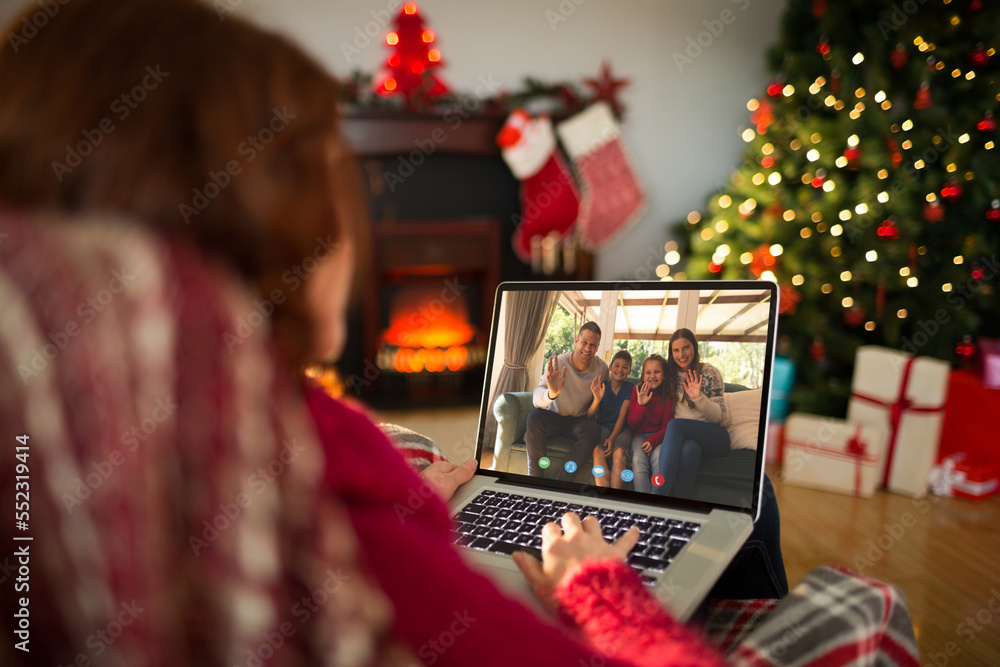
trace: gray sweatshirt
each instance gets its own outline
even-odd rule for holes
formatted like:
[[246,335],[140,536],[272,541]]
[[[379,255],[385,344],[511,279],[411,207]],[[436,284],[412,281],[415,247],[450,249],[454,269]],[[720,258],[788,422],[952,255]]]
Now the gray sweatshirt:
[[563,416],[585,416],[593,398],[590,386],[596,376],[600,375],[606,383],[609,379],[609,370],[607,364],[597,356],[593,357],[587,370],[580,372],[573,367],[570,360],[572,352],[557,356],[558,370],[561,374],[563,367],[567,368],[564,387],[555,400],[550,400],[548,396],[548,386],[543,372],[539,385],[534,389],[533,402],[536,407],[549,409]]

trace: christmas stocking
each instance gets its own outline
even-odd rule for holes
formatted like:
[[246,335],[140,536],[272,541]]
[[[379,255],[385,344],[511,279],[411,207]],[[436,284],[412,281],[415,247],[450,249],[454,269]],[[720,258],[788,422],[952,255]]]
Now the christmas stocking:
[[593,251],[609,242],[628,228],[641,214],[645,207],[644,194],[621,140],[621,130],[606,102],[597,102],[578,114],[560,124],[557,129],[561,141],[576,168],[581,181],[583,194],[578,220],[578,231],[582,244]]
[[557,148],[551,121],[546,117],[532,119],[523,110],[515,110],[506,121],[496,139],[505,160],[515,177],[521,181],[521,219],[513,235],[513,247],[519,258],[526,262],[531,261],[531,241],[533,237],[544,237],[554,232],[561,238],[571,230],[576,220],[579,207],[579,194],[572,175]]

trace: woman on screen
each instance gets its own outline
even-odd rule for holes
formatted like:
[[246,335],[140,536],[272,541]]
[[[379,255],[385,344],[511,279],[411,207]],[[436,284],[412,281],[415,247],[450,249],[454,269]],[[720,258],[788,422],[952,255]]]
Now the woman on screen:
[[666,428],[659,454],[658,471],[664,483],[653,490],[656,494],[684,498],[692,496],[699,465],[702,459],[720,456],[730,451],[730,438],[727,430],[723,425],[728,419],[722,374],[714,366],[700,361],[697,338],[691,330],[682,327],[672,335],[669,342],[670,358],[666,375],[667,394],[673,399],[673,416]]

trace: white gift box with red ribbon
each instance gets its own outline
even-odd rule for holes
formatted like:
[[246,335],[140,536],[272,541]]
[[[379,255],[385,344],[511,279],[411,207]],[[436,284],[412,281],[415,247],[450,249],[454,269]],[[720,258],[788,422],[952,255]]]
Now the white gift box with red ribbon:
[[871,497],[878,482],[878,469],[887,436],[886,429],[876,426],[850,423],[844,420],[799,413],[794,413],[788,417],[784,427],[782,481],[788,484],[834,491],[856,496]]
[[975,501],[981,500],[997,492],[1000,482],[997,464],[983,461],[976,462],[968,459],[965,453],[957,453],[945,458],[939,465],[934,467],[929,476],[930,489],[936,495],[958,497]]
[[847,421],[866,424],[887,429],[886,453],[879,465],[880,484],[895,492],[917,497],[926,495],[929,474],[937,459],[950,367],[947,362],[926,357],[916,357],[897,350],[876,346],[861,346],[857,350]]

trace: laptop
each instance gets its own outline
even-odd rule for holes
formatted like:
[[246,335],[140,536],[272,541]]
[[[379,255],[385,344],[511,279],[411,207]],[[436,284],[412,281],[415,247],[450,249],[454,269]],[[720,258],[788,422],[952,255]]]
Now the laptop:
[[[502,589],[540,608],[509,554],[522,549],[540,557],[541,526],[569,511],[597,517],[607,540],[616,539],[632,525],[639,525],[642,537],[627,559],[654,595],[682,621],[695,612],[752,531],[762,500],[767,419],[778,310],[777,284],[763,281],[637,281],[633,282],[513,282],[500,284],[496,293],[476,452],[479,467],[473,479],[458,490],[451,502],[456,528],[455,539],[469,564],[491,577]],[[609,365],[618,349],[628,349],[634,359],[629,379],[639,385],[641,359],[654,351],[669,359],[668,340],[681,327],[696,334],[701,362],[712,364],[724,376],[729,417],[726,427],[734,449],[700,461],[693,483],[682,484],[686,498],[654,492],[664,482],[657,469],[650,470],[650,491],[638,490],[630,451],[619,483],[611,484],[611,460],[605,467],[595,464],[592,451],[572,459],[566,439],[549,438],[541,457],[537,437],[532,437],[534,452],[530,475],[525,425],[549,356],[572,350],[573,340],[585,322],[596,322],[602,334],[594,356]],[[502,427],[486,432],[487,418],[497,405],[503,415]],[[537,349],[522,350],[516,346],[536,343]],[[738,396],[740,411],[732,409]]]

